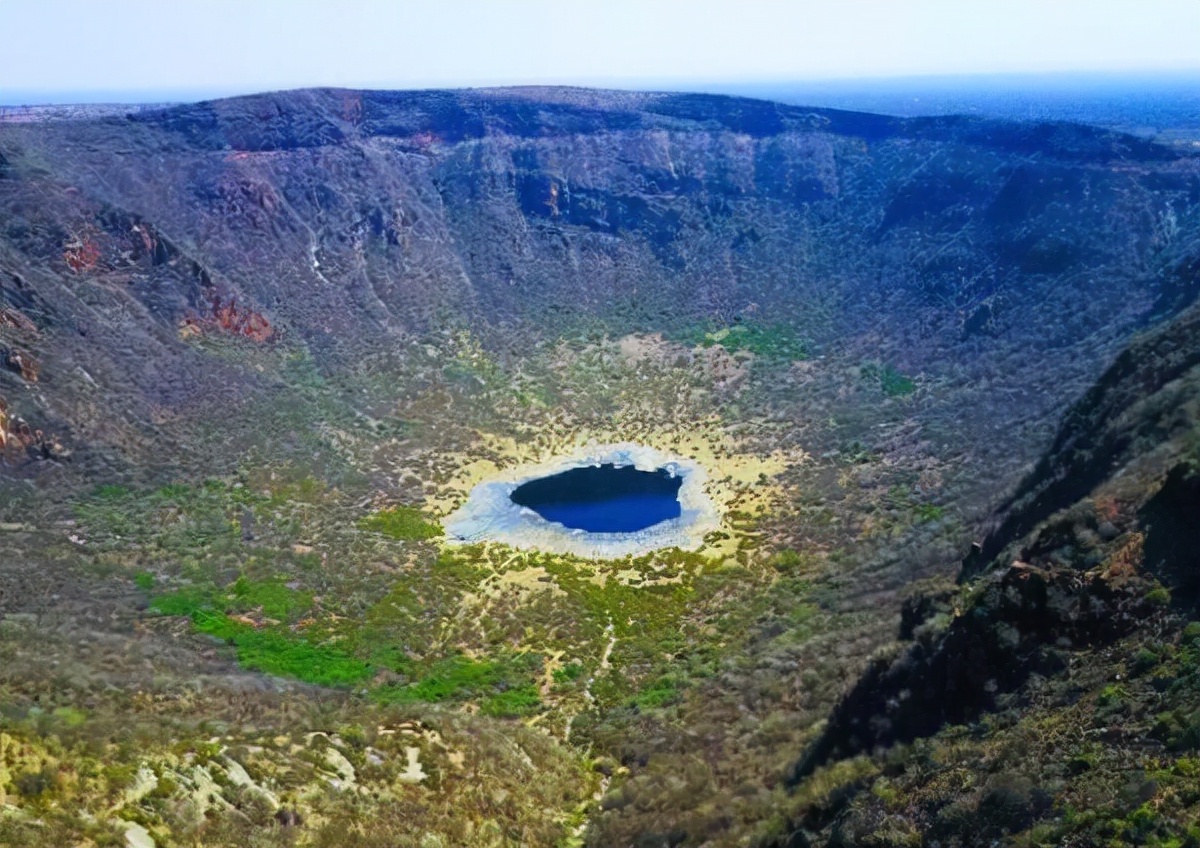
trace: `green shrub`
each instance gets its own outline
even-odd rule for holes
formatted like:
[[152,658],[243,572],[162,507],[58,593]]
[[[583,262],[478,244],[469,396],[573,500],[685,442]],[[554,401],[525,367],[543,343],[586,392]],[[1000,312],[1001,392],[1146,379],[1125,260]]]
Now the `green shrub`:
[[785,549],[775,554],[770,558],[769,562],[776,570],[782,574],[792,574],[803,563],[804,559],[802,555],[796,551],[791,549]]
[[[232,620],[219,608],[220,600],[210,590],[188,589],[162,595],[152,600],[149,606],[159,614],[190,617],[197,630],[224,640],[236,648],[238,660],[245,667],[273,675],[291,677],[317,685],[338,686],[350,685],[369,677],[373,672],[371,665],[342,649],[326,645],[318,645],[284,627],[255,627]],[[297,608],[292,599],[280,600],[271,589],[265,596],[275,604],[273,612],[294,612]],[[259,585],[247,583],[242,585],[248,595],[254,597]],[[236,583],[233,597],[237,597]]]
[[1147,647],[1142,647],[1137,653],[1134,658],[1131,667],[1131,671],[1135,676],[1144,674],[1156,667],[1160,661],[1160,657],[1157,652]]
[[1189,778],[1200,778],[1200,758],[1194,757],[1183,757],[1178,759],[1172,768],[1173,773],[1179,776]]
[[680,695],[677,680],[673,677],[668,676],[659,679],[640,691],[632,700],[632,704],[641,709],[650,709],[659,708],[675,702],[679,699]]
[[1190,711],[1184,708],[1177,709],[1161,713],[1157,716],[1153,730],[1153,735],[1165,744],[1170,751],[1191,750],[1200,748],[1200,710]]
[[197,612],[214,610],[216,603],[212,591],[203,589],[185,589],[158,596],[150,602],[150,609],[163,615],[172,616],[192,616]]
[[13,781],[14,787],[20,795],[26,798],[35,798],[54,788],[57,780],[57,770],[45,765],[42,769],[35,771],[28,771],[17,775]]
[[798,335],[795,329],[787,324],[777,323],[765,324],[748,322],[707,330],[695,330],[685,335],[685,340],[704,347],[721,346],[731,353],[746,351],[764,359],[785,360],[806,360],[812,356],[812,346],[808,340]]
[[880,385],[886,396],[895,397],[905,396],[915,391],[916,386],[914,380],[902,374],[890,365],[884,365],[879,374]]
[[919,523],[925,523],[940,520],[944,515],[944,508],[933,504],[918,504],[915,508],[916,521]]
[[1067,761],[1068,774],[1078,775],[1091,770],[1099,763],[1099,758],[1094,751],[1084,751],[1069,757]]
[[1145,597],[1148,602],[1157,606],[1168,606],[1171,602],[1171,592],[1165,587],[1159,585],[1150,590]]
[[[423,671],[405,670],[420,678],[411,683],[381,687],[373,693],[376,700],[384,704],[437,703],[482,698],[481,709],[486,708],[493,715],[522,715],[540,705],[533,679],[541,674],[542,658],[541,654],[528,653],[506,658],[478,660],[459,654],[442,657],[429,664]],[[532,691],[533,698],[526,697]]]
[[427,521],[416,507],[398,506],[377,512],[360,520],[358,526],[362,529],[373,531],[392,538],[407,541],[422,541],[440,536],[443,531],[439,525]]
[[83,725],[87,719],[87,714],[83,711],[74,707],[68,706],[65,706],[54,709],[52,716],[68,728],[74,728]]
[[390,698],[385,696],[385,700],[395,703],[424,702],[440,702],[450,700],[456,696],[468,694],[486,686],[492,686],[500,680],[500,670],[496,664],[488,661],[477,661],[461,656],[452,656],[435,664],[423,678],[417,682],[396,690]]
[[1125,688],[1117,684],[1109,684],[1103,688],[1098,697],[1098,704],[1102,706],[1107,706],[1122,702],[1128,699],[1128,693]]
[[94,491],[92,496],[98,500],[107,501],[121,500],[132,494],[130,490],[122,485],[114,484],[99,485]]
[[881,366],[874,363],[867,363],[860,367],[860,376],[869,383],[877,383],[884,394],[889,397],[899,397],[908,395],[915,391],[916,385],[913,379],[901,373],[891,365],[885,364]]
[[580,677],[583,671],[583,666],[578,663],[570,663],[560,668],[554,670],[552,677],[558,683],[564,683],[576,680]]
[[1130,813],[1125,819],[1123,835],[1137,844],[1144,844],[1162,828],[1168,824],[1151,803],[1147,802]]
[[520,687],[509,689],[485,700],[481,706],[481,712],[487,715],[498,717],[520,717],[536,713],[541,706],[538,690],[536,686],[526,685]]

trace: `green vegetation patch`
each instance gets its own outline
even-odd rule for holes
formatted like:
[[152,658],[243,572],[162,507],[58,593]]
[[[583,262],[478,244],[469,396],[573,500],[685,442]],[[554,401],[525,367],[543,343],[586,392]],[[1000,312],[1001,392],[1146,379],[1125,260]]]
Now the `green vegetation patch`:
[[70,706],[63,706],[55,709],[52,714],[54,718],[63,724],[66,728],[76,728],[82,726],[87,720],[87,713],[77,708]]
[[509,718],[523,717],[537,713],[542,707],[537,687],[531,684],[506,690],[485,700],[480,707],[482,713],[496,717]]
[[902,397],[912,394],[917,387],[914,379],[903,374],[890,364],[867,363],[860,367],[860,373],[863,379],[870,383],[877,383],[883,394],[889,397]]
[[766,359],[787,360],[805,360],[812,356],[811,342],[799,335],[793,327],[780,323],[767,324],[749,323],[740,323],[712,330],[698,330],[687,334],[685,340],[704,347],[721,346],[731,353],[745,351]]
[[268,627],[258,628],[231,620],[227,615],[199,615],[193,618],[198,630],[224,640],[236,647],[238,660],[245,667],[278,676],[291,677],[318,685],[331,686],[349,686],[371,676],[374,670],[368,663],[335,646],[314,644],[303,637],[280,628]]
[[680,698],[680,681],[674,676],[668,675],[654,681],[641,689],[633,699],[631,703],[642,710],[659,708],[675,702]]
[[358,525],[361,529],[377,532],[395,539],[410,541],[420,541],[442,536],[442,529],[438,524],[427,521],[418,508],[406,506],[397,506],[377,512],[362,519]]
[[154,611],[167,616],[186,616],[190,617],[200,612],[212,613],[215,609],[216,601],[213,592],[202,589],[185,589],[158,596],[151,601],[150,608]]
[[242,575],[223,593],[209,588],[190,588],[157,596],[151,602],[151,608],[164,615],[193,616],[197,613],[230,612],[260,612],[266,618],[281,621],[294,621],[310,609],[313,603],[313,595],[289,587],[275,580],[253,581]]
[[281,625],[265,624],[257,626],[235,620],[226,612],[252,604],[283,617],[294,618],[311,606],[311,597],[277,584],[257,583],[240,578],[226,594],[204,589],[187,589],[158,596],[151,601],[151,609],[164,615],[189,617],[198,631],[222,639],[236,648],[238,661],[247,668],[279,676],[290,677],[318,685],[347,686],[369,677],[373,672],[372,666],[337,645],[315,643],[305,636]]
[[563,684],[574,681],[580,678],[584,670],[581,664],[573,662],[554,670],[552,676],[556,683]]
[[313,606],[313,597],[311,593],[298,591],[274,580],[260,581],[253,581],[242,576],[232,586],[231,599],[238,608],[245,610],[260,610],[265,617],[286,621],[294,621]]
[[537,688],[531,681],[541,671],[542,659],[540,654],[527,653],[508,658],[479,660],[457,654],[437,659],[417,673],[420,678],[408,684],[385,686],[375,691],[375,699],[383,704],[439,703],[482,698],[481,710],[489,715],[512,717],[531,714],[541,708]]
[[914,509],[916,521],[920,523],[926,523],[939,520],[945,515],[945,509],[937,505],[925,503],[915,505]]

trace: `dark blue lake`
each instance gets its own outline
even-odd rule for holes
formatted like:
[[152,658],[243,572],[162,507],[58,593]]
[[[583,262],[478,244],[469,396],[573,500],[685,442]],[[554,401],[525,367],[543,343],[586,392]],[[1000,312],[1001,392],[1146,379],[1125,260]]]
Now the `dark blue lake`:
[[632,467],[607,464],[572,469],[561,473],[529,481],[516,488],[510,496],[513,503],[532,509],[544,518],[570,528],[600,533],[637,531],[682,515],[678,494],[683,479],[664,470],[644,471]]

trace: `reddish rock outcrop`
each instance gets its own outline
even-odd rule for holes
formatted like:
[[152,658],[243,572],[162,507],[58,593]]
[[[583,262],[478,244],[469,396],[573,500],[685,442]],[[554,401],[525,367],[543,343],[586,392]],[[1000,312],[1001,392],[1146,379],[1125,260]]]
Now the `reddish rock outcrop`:
[[275,331],[268,319],[260,312],[238,306],[236,297],[231,297],[227,302],[219,295],[213,295],[211,303],[210,313],[206,316],[184,318],[180,325],[180,334],[185,337],[207,334],[215,331],[242,337],[260,343],[268,341],[275,335]]
[[33,427],[19,416],[12,414],[7,402],[4,398],[0,396],[0,457],[14,455],[19,456],[22,450],[31,458],[42,459],[62,459],[69,455],[58,437]]
[[71,270],[77,273],[83,273],[95,270],[98,266],[102,253],[100,246],[94,237],[90,235],[83,235],[74,239],[64,246],[63,259]]
[[9,307],[0,307],[0,327],[8,327],[22,331],[34,335],[38,333],[37,326],[28,318],[17,309]]
[[23,379],[29,382],[37,382],[40,371],[40,363],[28,352],[13,348],[4,351],[4,364],[10,370],[21,375]]

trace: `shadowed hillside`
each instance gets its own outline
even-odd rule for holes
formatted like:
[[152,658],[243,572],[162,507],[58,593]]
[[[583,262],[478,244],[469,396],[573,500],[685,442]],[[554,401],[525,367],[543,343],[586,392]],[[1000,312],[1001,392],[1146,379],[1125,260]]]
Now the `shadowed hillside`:
[[[1200,571],[1189,527],[1200,513],[1197,448],[1200,444],[1200,338],[1195,307],[1134,341],[1070,411],[1050,449],[1001,510],[1004,520],[968,558],[960,574],[964,590],[913,596],[905,606],[900,636],[913,643],[897,658],[880,657],[835,708],[828,726],[796,765],[790,780],[795,786],[835,761],[933,736],[932,753],[959,735],[945,726],[974,724],[975,755],[1048,721],[1060,725],[1075,741],[1039,739],[1027,751],[1029,767],[985,768],[983,792],[930,794],[942,769],[922,769],[906,750],[886,766],[903,796],[925,798],[900,819],[908,831],[938,834],[948,844],[973,844],[981,820],[993,839],[1034,828],[1043,839],[1083,844],[1101,837],[1141,841],[1175,831],[1176,815],[1192,816],[1197,795],[1175,790],[1195,759],[1175,757],[1200,745],[1195,701],[1198,624],[1183,624],[1200,609]],[[883,824],[887,802],[852,800],[859,786],[839,798],[833,843],[856,844]],[[1099,770],[1128,770],[1132,762],[1160,763],[1167,776],[1154,779],[1142,772],[1144,799],[1105,795]],[[826,828],[833,818],[828,810],[809,810],[808,824]],[[1115,739],[1105,725],[1116,721],[1124,726]],[[1104,744],[1087,747],[1088,736],[1098,736]]]

